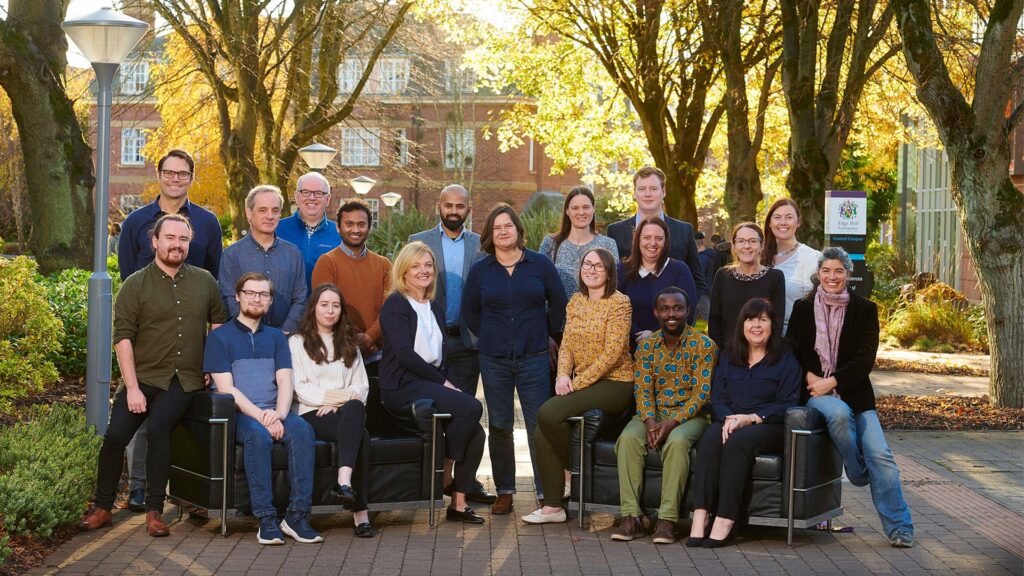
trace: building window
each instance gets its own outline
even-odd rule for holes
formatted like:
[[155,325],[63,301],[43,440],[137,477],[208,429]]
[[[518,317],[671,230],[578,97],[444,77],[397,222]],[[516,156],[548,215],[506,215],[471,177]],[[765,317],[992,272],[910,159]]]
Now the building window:
[[149,62],[144,60],[139,60],[122,65],[119,69],[120,89],[120,94],[125,95],[136,95],[143,94],[147,89],[149,78]]
[[379,211],[380,203],[379,199],[375,198],[366,198],[365,201],[369,207],[371,212],[371,230],[376,229],[379,225]]
[[475,146],[474,133],[473,129],[450,129],[446,131],[445,146],[445,167],[448,169],[472,169],[475,155]]
[[342,128],[342,154],[341,163],[345,166],[380,166],[380,128]]
[[121,165],[145,165],[145,159],[142,154],[142,150],[146,143],[146,138],[145,133],[142,129],[134,128],[123,128],[121,134]]
[[[410,73],[410,59],[402,57],[380,58],[375,65],[362,92],[368,94],[396,95],[403,93],[407,89]],[[343,94],[349,94],[354,91],[365,68],[365,61],[359,58],[347,57],[339,67],[339,92]]]
[[395,151],[396,165],[401,166],[407,165],[409,160],[409,141],[406,137],[406,133],[405,129],[397,129],[395,133]]
[[535,172],[535,153],[534,142],[533,137],[529,138],[528,161],[528,170],[531,174]]
[[125,214],[127,214],[142,206],[142,199],[140,194],[125,194],[118,197],[120,210]]
[[450,93],[470,93],[474,92],[476,81],[476,76],[474,71],[470,69],[460,67],[458,63],[446,60],[444,68],[444,78],[446,90]]

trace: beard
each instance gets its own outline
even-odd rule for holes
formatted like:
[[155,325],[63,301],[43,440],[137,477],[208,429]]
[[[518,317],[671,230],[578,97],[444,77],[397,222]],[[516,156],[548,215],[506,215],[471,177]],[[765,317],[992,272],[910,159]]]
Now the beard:
[[269,311],[269,306],[258,308],[248,305],[240,308],[241,315],[252,320],[259,320],[266,316]]
[[453,232],[455,232],[462,228],[465,222],[466,218],[463,217],[457,214],[450,214],[446,217],[441,218],[441,222],[444,227]]
[[176,267],[182,265],[185,261],[187,254],[187,250],[176,250],[172,249],[165,252],[161,251],[157,252],[156,257],[160,262],[162,264],[169,267]]

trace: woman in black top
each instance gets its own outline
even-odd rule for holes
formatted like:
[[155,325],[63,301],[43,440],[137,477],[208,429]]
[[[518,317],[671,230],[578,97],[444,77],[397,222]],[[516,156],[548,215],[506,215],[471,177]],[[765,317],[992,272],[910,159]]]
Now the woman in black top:
[[881,520],[884,531],[893,547],[912,547],[914,530],[909,508],[904,499],[900,484],[900,473],[885,439],[876,411],[873,389],[869,376],[874,364],[879,338],[878,309],[875,303],[847,290],[847,279],[854,268],[851,259],[842,248],[828,247],[819,258],[815,287],[806,297],[794,303],[788,333],[805,373],[804,397],[808,406],[821,412],[826,419],[832,440],[843,457],[847,478],[856,486],[870,485],[872,499]]
[[[776,318],[783,319],[785,312],[785,277],[782,272],[763,266],[760,261],[765,234],[755,222],[743,222],[733,227],[731,244],[735,264],[719,269],[715,276],[710,299],[710,310],[708,324],[708,336],[723,349],[732,342],[733,328],[737,327],[736,314],[752,297],[769,299]],[[781,332],[781,322],[777,328]]]
[[381,400],[389,410],[399,410],[417,399],[432,398],[438,411],[452,414],[452,419],[444,425],[446,456],[454,461],[454,488],[450,507],[445,510],[447,519],[482,525],[485,520],[466,505],[466,493],[476,491],[476,475],[483,453],[485,435],[480,423],[483,408],[480,402],[462,391],[450,381],[442,328],[445,324],[443,308],[433,299],[436,283],[434,254],[424,243],[417,241],[406,245],[396,257],[392,273],[392,292],[382,306],[380,315],[383,343],[380,373]]
[[[713,548],[725,545],[735,522],[742,514],[740,506],[757,454],[781,452],[784,441],[784,419],[786,410],[798,403],[803,372],[795,356],[786,349],[780,334],[781,316],[767,299],[755,298],[745,303],[740,311],[733,339],[715,370],[711,396],[711,406],[714,422],[706,431],[699,445],[693,481],[694,511],[690,537],[685,546]],[[710,513],[716,516],[708,535]]]

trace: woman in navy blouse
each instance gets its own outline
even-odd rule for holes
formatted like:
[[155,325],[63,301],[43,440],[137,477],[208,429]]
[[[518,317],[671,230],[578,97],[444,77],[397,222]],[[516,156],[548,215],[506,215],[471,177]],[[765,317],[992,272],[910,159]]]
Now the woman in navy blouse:
[[488,444],[498,498],[491,508],[493,514],[509,514],[512,510],[512,499],[515,492],[514,394],[518,393],[525,420],[538,500],[543,498],[534,452],[534,436],[539,408],[552,396],[549,371],[557,355],[556,341],[564,321],[567,302],[565,292],[554,264],[546,256],[525,248],[524,227],[511,206],[499,203],[489,214],[481,238],[481,250],[487,254],[470,269],[463,293],[462,313],[471,331],[479,337],[480,364],[489,418]]
[[[451,504],[446,510],[446,518],[473,524],[483,524],[485,520],[466,505],[466,493],[477,491],[475,477],[483,454],[484,432],[480,424],[482,405],[478,400],[460,390],[449,378],[449,367],[444,347],[444,311],[434,298],[436,286],[436,267],[433,252],[422,242],[416,241],[408,244],[400,251],[394,262],[392,274],[392,292],[382,305],[380,316],[383,344],[379,379],[382,401],[388,409],[396,411],[418,399],[432,398],[438,410],[452,415],[452,419],[444,425],[446,455],[454,464],[454,487]],[[446,471],[452,463],[446,462]]]
[[[746,302],[740,311],[733,338],[715,370],[711,396],[711,406],[714,422],[706,431],[699,445],[693,481],[694,511],[690,537],[685,546],[712,548],[724,546],[736,520],[740,517],[742,497],[758,454],[780,452],[783,448],[785,411],[798,404],[803,372],[795,356],[785,347],[780,333],[782,324],[774,305],[766,298],[755,298]],[[710,514],[716,517],[708,535]]]
[[[697,302],[698,297],[696,285],[689,267],[684,261],[669,258],[668,253],[671,241],[667,224],[660,218],[652,217],[642,221],[634,233],[631,256],[618,265],[617,283],[620,291],[630,298],[633,311],[630,335],[631,350],[635,349],[637,343],[659,328],[653,312],[657,295],[662,289],[672,286],[684,289],[688,302]],[[695,307],[692,307],[686,322],[692,326],[695,319]]]

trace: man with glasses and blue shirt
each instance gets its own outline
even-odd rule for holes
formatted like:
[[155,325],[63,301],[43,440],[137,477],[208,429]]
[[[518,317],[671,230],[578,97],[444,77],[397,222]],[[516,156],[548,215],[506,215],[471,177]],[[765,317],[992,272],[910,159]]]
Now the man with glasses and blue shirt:
[[[132,274],[153,262],[155,255],[150,235],[158,219],[167,214],[180,214],[188,219],[193,232],[186,263],[207,270],[216,280],[222,254],[222,230],[216,215],[200,206],[189,202],[188,193],[195,176],[195,161],[187,151],[172,148],[157,162],[157,173],[160,193],[153,202],[130,213],[122,224],[117,253],[120,277],[123,282]],[[145,512],[146,475],[145,468],[147,448],[147,426],[141,425],[127,449],[129,468],[129,509],[136,512]]]
[[281,220],[277,230],[278,237],[297,246],[303,255],[307,287],[307,298],[313,287],[311,283],[313,269],[320,256],[341,244],[341,238],[335,223],[327,217],[327,209],[331,200],[331,187],[329,181],[319,172],[309,172],[299,177],[296,187],[295,200],[297,211],[290,216]]

